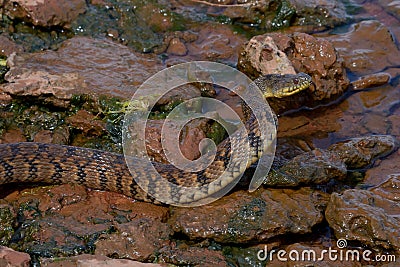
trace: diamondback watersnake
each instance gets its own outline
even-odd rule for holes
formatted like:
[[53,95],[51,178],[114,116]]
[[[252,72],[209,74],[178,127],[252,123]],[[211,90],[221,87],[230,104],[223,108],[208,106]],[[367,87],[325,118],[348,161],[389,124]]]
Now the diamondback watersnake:
[[[128,169],[123,155],[98,150],[61,145],[29,142],[24,143],[0,144],[0,184],[17,183],[46,183],[51,184],[76,183],[90,188],[117,192],[141,200],[153,200],[146,192],[163,194],[164,191],[176,203],[186,203],[192,200],[185,198],[178,192],[174,192],[152,177],[149,177],[149,182],[145,192],[137,185],[134,179],[137,176],[144,176],[148,175],[146,168],[138,158],[136,167],[132,175]],[[205,169],[196,173],[184,172],[171,165],[163,164],[154,162],[153,165],[164,178],[175,184],[188,187],[192,186],[205,185],[214,180],[224,171],[231,153],[232,145],[240,146],[246,140],[233,134],[218,145],[214,161]],[[258,78],[254,81],[262,91],[265,98],[276,97],[285,97],[306,89],[312,82],[310,76],[303,73],[295,75],[269,75]],[[258,124],[254,116],[250,114],[245,124],[247,131],[247,138],[251,147],[251,154],[242,159],[246,167],[257,161],[266,149],[261,139]],[[238,175],[237,171],[233,171],[224,182],[206,190],[206,194],[212,194],[220,190]],[[240,172],[245,171],[241,168]]]

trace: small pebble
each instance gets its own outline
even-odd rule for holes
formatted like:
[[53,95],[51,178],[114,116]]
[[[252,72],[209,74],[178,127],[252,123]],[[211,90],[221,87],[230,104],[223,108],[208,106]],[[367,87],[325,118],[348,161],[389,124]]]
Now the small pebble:
[[361,77],[357,80],[352,82],[351,84],[354,90],[359,90],[368,88],[375,87],[386,84],[390,79],[391,78],[390,74],[386,73],[376,73],[374,74],[368,75]]

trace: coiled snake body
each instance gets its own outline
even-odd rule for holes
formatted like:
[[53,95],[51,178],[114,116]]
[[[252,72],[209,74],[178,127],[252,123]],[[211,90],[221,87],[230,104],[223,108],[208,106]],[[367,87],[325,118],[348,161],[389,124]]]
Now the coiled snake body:
[[[123,155],[98,150],[61,145],[27,142],[23,143],[0,144],[0,184],[17,183],[36,183],[41,182],[51,184],[76,183],[90,188],[109,191],[117,192],[139,200],[154,201],[146,192],[155,192],[168,191],[168,188],[162,187],[151,176],[145,192],[137,185],[134,178],[147,175],[147,169],[138,162],[137,166],[132,174],[127,167]],[[218,145],[216,155],[213,162],[205,169],[196,173],[183,172],[171,165],[157,163],[153,163],[158,172],[169,181],[182,186],[194,186],[206,184],[215,179],[223,172],[230,156],[232,143],[239,145],[244,141],[233,135],[226,139]],[[291,95],[307,88],[311,83],[311,78],[306,74],[300,73],[296,75],[269,75],[258,78],[254,81],[262,91],[263,95],[267,98],[272,97],[282,97]],[[263,153],[263,148],[257,121],[251,114],[245,124],[248,132],[247,136],[252,152],[251,157],[242,160],[253,164]],[[211,195],[231,181],[225,181],[225,183],[207,190]],[[189,200],[182,199],[178,193],[174,197],[177,203],[184,203]],[[234,179],[238,174],[232,173],[229,179]],[[172,195],[175,192],[167,192]]]

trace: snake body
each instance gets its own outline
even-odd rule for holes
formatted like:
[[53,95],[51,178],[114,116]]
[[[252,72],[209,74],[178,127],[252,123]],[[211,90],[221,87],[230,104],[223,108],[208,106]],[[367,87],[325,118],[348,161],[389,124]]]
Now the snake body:
[[[41,183],[52,184],[75,183],[94,189],[117,192],[139,200],[154,201],[146,192],[158,194],[163,194],[164,191],[173,196],[175,203],[186,203],[191,200],[183,199],[179,192],[171,192],[155,178],[150,177],[145,191],[136,184],[135,178],[148,175],[147,168],[137,159],[136,167],[131,174],[126,164],[124,156],[119,154],[92,149],[61,145],[29,142],[22,143],[0,144],[0,185],[11,183]],[[184,172],[172,165],[153,162],[154,167],[166,180],[175,184],[185,186],[191,186],[206,185],[217,178],[224,171],[234,147],[240,147],[243,142],[249,141],[252,152],[240,161],[247,162],[246,167],[257,161],[264,151],[263,143],[260,137],[258,123],[254,116],[250,114],[245,124],[247,131],[247,140],[243,140],[243,137],[234,134],[220,143],[217,147],[216,155],[210,165],[203,170],[195,173]],[[307,88],[312,82],[309,75],[302,73],[295,75],[269,75],[258,78],[254,81],[262,91],[264,97],[282,97],[294,94]],[[219,185],[208,188],[206,194],[212,194],[220,190],[240,174],[236,171],[231,173],[228,180]]]

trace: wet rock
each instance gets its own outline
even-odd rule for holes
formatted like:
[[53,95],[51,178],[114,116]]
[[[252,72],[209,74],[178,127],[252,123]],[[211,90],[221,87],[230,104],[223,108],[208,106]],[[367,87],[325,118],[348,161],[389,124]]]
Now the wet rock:
[[2,246],[0,246],[0,266],[11,267],[26,267],[30,266],[30,255],[22,252],[18,252],[6,247]]
[[400,188],[400,175],[398,172],[397,174],[393,174],[389,175],[386,181],[375,187],[371,189],[372,192],[384,198],[394,201],[400,201],[400,196],[399,192]]
[[159,257],[160,261],[166,262],[177,265],[194,266],[208,266],[225,267],[229,266],[227,263],[225,258],[221,251],[198,247],[194,247],[183,245],[180,247],[166,247],[162,248],[159,252]]
[[326,150],[316,149],[313,151],[301,154],[295,157],[280,168],[269,172],[263,184],[267,186],[290,186],[309,185],[322,184],[326,183],[332,179],[342,180],[346,177],[347,171],[346,167],[342,160],[337,155]]
[[198,14],[206,14],[212,17],[217,17],[233,23],[252,25],[257,25],[264,29],[277,29],[289,26],[292,24],[297,25],[312,25],[316,27],[324,26],[329,27],[345,22],[346,16],[345,6],[341,2],[335,1],[283,1],[279,2],[269,1],[201,1],[186,2],[174,1],[169,5],[177,12],[185,16],[200,19]]
[[386,11],[397,19],[400,19],[400,6],[398,2],[397,1],[383,0],[379,0],[378,2],[380,6],[386,10]]
[[380,71],[388,66],[393,66],[400,62],[400,54],[390,30],[383,24],[377,21],[371,20],[367,20],[352,25],[347,33],[334,35],[325,38],[334,45],[345,62],[346,67],[351,71],[358,75],[364,75]]
[[6,204],[0,204],[0,246],[5,245],[9,243],[14,233],[13,224],[14,226],[14,219],[15,215],[11,206]]
[[103,267],[101,266],[120,267],[160,267],[165,266],[160,264],[146,263],[141,263],[141,262],[124,259],[112,259],[104,256],[96,255],[83,254],[81,255],[72,257],[64,258],[55,258],[57,259],[49,258],[42,258],[40,262],[41,266],[48,267],[57,267],[61,266],[70,267],[83,267],[98,266]]
[[260,75],[273,74],[295,74],[296,72],[293,67],[291,62],[285,53],[279,50],[272,37],[268,35],[260,35],[254,37],[249,41],[245,45],[240,55],[238,69],[246,73],[251,74],[252,78],[256,78]]
[[4,34],[1,34],[0,37],[0,56],[4,56],[8,57],[13,53],[19,53],[23,52],[24,49],[19,45],[14,42]]
[[338,1],[320,0],[305,1],[297,0],[290,1],[296,9],[296,14],[295,21],[294,25],[312,25],[315,27],[333,27],[342,24],[346,21],[347,17],[346,8],[343,2]]
[[0,139],[2,143],[12,143],[23,142],[27,141],[26,137],[23,134],[20,129],[10,129],[8,130],[2,134],[1,139]]
[[87,111],[85,110],[79,110],[77,113],[67,118],[67,123],[68,123],[73,127],[80,130],[81,131],[86,135],[91,136],[99,136],[105,132],[105,124],[104,122],[100,120],[96,120],[95,116]]
[[131,98],[136,89],[143,81],[162,69],[161,62],[153,55],[136,53],[127,47],[108,40],[99,40],[83,37],[75,37],[64,42],[61,48],[56,51],[47,51],[29,54],[11,56],[8,60],[10,69],[5,78],[9,83],[0,86],[3,91],[13,95],[22,96],[45,97],[46,101],[58,106],[65,106],[74,94],[87,94],[97,96],[103,95],[127,99]]
[[71,185],[62,185],[50,187],[42,187],[13,192],[4,198],[18,215],[21,223],[16,230],[19,234],[8,244],[19,250],[23,250],[44,257],[72,256],[78,253],[86,253],[93,252],[96,242],[102,234],[115,232],[117,226],[130,222],[138,227],[136,231],[144,231],[145,227],[140,228],[140,223],[133,223],[145,221],[150,225],[160,226],[161,222],[166,220],[168,209],[163,207],[141,202],[135,202],[128,198],[115,193],[90,191],[81,186]]
[[393,152],[397,148],[396,140],[393,136],[385,135],[378,135],[376,136],[368,136],[357,138],[353,138],[347,141],[331,145],[327,150],[317,149],[307,152],[299,154],[287,162],[281,163],[281,167],[275,170],[270,171],[263,183],[266,186],[294,186],[305,185],[322,184],[326,183],[332,179],[343,180],[347,177],[347,170],[350,169],[364,168],[373,163],[377,158],[385,156]]
[[171,216],[169,223],[175,232],[182,233],[192,240],[209,238],[221,243],[244,243],[257,240],[264,240],[278,235],[294,233],[299,234],[310,233],[312,226],[322,221],[323,218],[319,209],[322,206],[326,203],[327,195],[321,192],[317,192],[307,188],[302,188],[298,190],[282,190],[278,189],[262,190],[257,190],[251,194],[244,191],[238,191],[222,198],[208,205],[192,208],[178,208],[174,207],[171,211]]
[[36,26],[47,27],[59,26],[69,28],[72,21],[76,19],[78,16],[86,11],[86,3],[84,0],[62,1],[52,0],[44,1],[28,0],[30,1],[19,0],[14,1],[4,1],[3,14],[7,15],[11,20],[15,20],[19,19]]
[[374,135],[357,138],[352,138],[351,140],[341,143],[333,144],[327,149],[332,152],[342,159],[348,168],[353,169],[365,167],[373,163],[378,157],[382,157],[391,153],[396,149],[397,145],[397,141],[393,136],[387,135]]
[[390,74],[386,73],[375,73],[377,74],[366,75],[359,78],[358,80],[351,82],[352,89],[357,90],[374,87],[380,86],[386,84],[390,79]]
[[126,223],[115,225],[117,233],[100,236],[99,240],[95,243],[96,246],[95,255],[102,255],[115,258],[121,258],[142,261],[153,261],[156,259],[158,252],[163,246],[167,246],[172,232],[168,225],[159,221],[154,221],[147,218],[142,218],[138,219],[134,219],[131,221]]
[[[201,155],[201,151],[198,148],[200,143],[206,136],[206,130],[208,127],[208,119],[199,119],[190,121],[182,130],[181,137],[179,141],[179,145],[180,151],[185,158],[192,160],[197,159]],[[163,129],[164,121],[160,120],[151,120],[147,122],[146,129],[146,141],[147,154],[153,161],[168,163],[169,161],[166,155],[165,156],[164,146],[162,142],[162,136],[161,134],[163,130],[164,132],[166,142],[173,142],[170,140],[175,140],[180,137],[169,134],[170,131]],[[170,151],[171,154],[175,152]],[[173,127],[173,125],[169,127]]]
[[187,54],[187,49],[184,43],[178,38],[173,38],[169,43],[169,45],[167,51],[168,54],[171,54],[179,56],[183,56]]
[[[297,72],[304,72],[312,76],[315,86],[313,86],[305,92],[294,95],[290,97],[290,101],[286,99],[268,99],[271,105],[278,113],[284,105],[294,108],[298,107],[312,101],[334,98],[340,95],[347,89],[349,82],[341,59],[330,42],[321,38],[316,38],[304,33],[285,34],[279,33],[271,33],[254,37],[242,49],[238,63],[238,69],[244,72],[253,78],[273,72],[279,72],[283,69],[289,70],[293,69]],[[293,67],[289,65],[280,62],[287,62],[282,55],[283,51],[292,63]],[[276,54],[273,43],[275,43],[279,51],[278,56],[272,56],[272,53]],[[283,68],[282,65],[287,66]]]
[[238,52],[241,46],[246,40],[246,38],[237,34],[227,25],[219,25],[207,24],[193,29],[198,35],[196,40],[187,44],[188,54],[187,60],[207,60],[233,64],[237,63]]
[[[397,198],[396,200],[386,198],[386,195],[383,196],[382,192],[376,193],[378,189],[374,189],[375,192],[365,190],[351,189],[345,191],[341,194],[333,193],[325,213],[325,216],[329,224],[334,229],[336,238],[343,238],[347,240],[357,240],[371,247],[379,249],[388,249],[398,251],[400,250],[400,228],[399,230],[400,220],[398,216],[400,209],[400,203]],[[392,195],[394,191],[399,196],[399,188],[392,188],[388,195]],[[380,188],[379,191],[385,191],[385,188]]]

